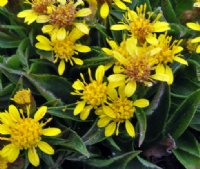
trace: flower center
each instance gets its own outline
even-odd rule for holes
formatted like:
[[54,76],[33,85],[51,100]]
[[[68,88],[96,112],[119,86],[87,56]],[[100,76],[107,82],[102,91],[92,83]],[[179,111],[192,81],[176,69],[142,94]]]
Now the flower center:
[[116,117],[115,121],[118,122],[124,122],[124,121],[133,117],[135,109],[133,106],[132,101],[131,101],[126,98],[118,98],[117,100],[113,100],[115,101],[109,106],[112,108],[116,115]]
[[25,89],[18,91],[14,96],[13,100],[14,100],[15,103],[22,105],[26,104],[30,104],[31,102],[31,94],[29,90],[26,90]]
[[93,106],[98,106],[105,102],[107,97],[106,98],[107,94],[107,88],[105,83],[103,83],[103,84],[96,81],[92,81],[91,83],[86,86],[84,91],[83,94],[83,99],[87,101],[87,102]]
[[36,146],[39,141],[40,141],[42,133],[41,134],[42,128],[42,126],[38,123],[40,122],[33,120],[35,119],[29,118],[25,118],[23,119],[19,119],[16,124],[10,127],[11,132],[11,137],[10,139],[12,143],[21,149],[25,149]]
[[53,11],[51,15],[50,16],[50,22],[54,25],[56,25],[62,27],[68,26],[72,26],[76,16],[75,17],[76,12],[76,8],[75,7],[72,3],[69,3],[65,5],[60,5],[54,10]]
[[151,72],[151,67],[149,63],[149,59],[148,59],[145,57],[137,57],[130,59],[130,60],[126,66],[125,64],[125,72],[128,76],[131,79],[129,80],[134,80],[138,82],[144,83],[145,82],[148,80]]
[[7,160],[6,160],[0,156],[0,169],[7,169],[7,162],[8,164]]
[[152,32],[153,32],[153,28],[151,22],[150,24],[150,20],[143,18],[138,18],[138,20],[133,21],[130,25],[130,32],[137,38],[139,42],[143,44],[146,40],[147,35]]
[[73,41],[72,41],[67,37],[62,41],[56,40],[54,41],[52,46],[54,47],[54,51],[57,57],[61,58],[59,59],[64,59],[68,60],[69,59],[70,61],[71,57],[75,54],[75,45]]
[[33,0],[32,3],[32,9],[36,12],[42,14],[46,14],[47,12],[47,8],[50,4],[54,2],[54,0]]

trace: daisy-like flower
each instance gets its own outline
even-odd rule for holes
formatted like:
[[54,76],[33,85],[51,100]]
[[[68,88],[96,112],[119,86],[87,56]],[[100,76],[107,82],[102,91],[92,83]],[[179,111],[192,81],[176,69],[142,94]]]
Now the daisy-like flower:
[[105,68],[103,65],[99,65],[97,69],[95,75],[95,79],[92,78],[91,72],[90,68],[88,71],[90,82],[91,83],[86,83],[84,76],[81,74],[82,81],[78,79],[78,80],[75,81],[72,87],[76,90],[70,94],[81,96],[81,100],[76,103],[77,104],[74,110],[74,115],[76,115],[80,114],[80,118],[85,121],[88,117],[90,112],[93,108],[95,109],[98,107],[103,105],[107,100],[107,94],[112,91],[103,80],[105,72]]
[[28,24],[28,25],[36,21],[37,21],[38,17],[42,15],[42,16],[46,14],[47,14],[48,10],[48,8],[54,4],[55,2],[55,0],[25,0],[25,4],[26,3],[31,5],[31,9],[29,9],[19,12],[17,16],[20,18],[25,18],[25,21],[24,22]]
[[39,155],[38,157],[37,151],[37,147],[42,151],[47,154],[51,155],[54,154],[54,149],[46,142],[42,141],[42,136],[55,136],[61,133],[61,130],[57,128],[50,127],[45,129],[44,127],[47,123],[51,121],[50,117],[46,122],[41,122],[39,121],[43,118],[47,111],[47,107],[45,106],[40,107],[35,114],[33,118],[30,117],[30,112],[25,113],[24,114],[22,110],[18,110],[14,105],[10,105],[7,112],[6,110],[5,112],[0,114],[0,134],[6,136],[0,136],[0,140],[5,140],[11,143],[5,145],[1,151],[1,156],[6,159],[11,163],[12,163],[17,159],[19,155],[21,150],[28,150],[28,158],[31,164],[35,166],[39,166],[40,162]]
[[60,76],[61,75],[64,73],[65,67],[65,62],[70,62],[71,65],[75,64],[74,63],[78,65],[82,65],[83,63],[84,62],[80,59],[73,56],[78,54],[80,52],[84,53],[92,51],[91,50],[90,47],[83,45],[79,44],[81,43],[76,43],[77,40],[81,38],[84,34],[76,28],[74,28],[71,32],[67,32],[67,35],[66,35],[64,40],[58,40],[57,38],[51,37],[51,40],[42,35],[39,35],[35,38],[40,42],[37,42],[35,46],[39,49],[47,51],[53,51],[55,58],[54,62],[56,63],[56,62],[60,61],[58,68],[58,72]]
[[148,39],[147,41],[151,44],[153,49],[152,50],[156,49],[160,49],[160,51],[155,53],[154,58],[157,60],[158,64],[156,67],[156,71],[167,75],[169,76],[169,80],[167,82],[168,84],[172,84],[174,79],[172,70],[168,64],[169,64],[175,61],[185,65],[189,65],[188,64],[186,60],[180,57],[181,56],[180,52],[184,49],[180,46],[180,42],[181,44],[182,40],[176,40],[172,41],[172,36],[167,36],[166,32],[165,34],[161,34],[157,39],[155,38],[156,36],[153,37]]
[[118,91],[115,89],[109,94],[110,102],[106,104],[101,108],[96,110],[96,113],[99,117],[97,124],[99,128],[105,127],[105,136],[108,137],[114,134],[114,132],[117,136],[119,133],[119,127],[121,123],[125,123],[125,128],[129,136],[133,137],[135,136],[135,132],[133,124],[132,125],[131,120],[134,116],[134,112],[136,111],[136,107],[143,108],[148,106],[149,105],[149,101],[145,99],[140,99],[133,101],[127,97],[127,96],[124,91],[124,87],[120,87]]
[[78,0],[75,4],[74,1],[58,0],[57,1],[59,2],[58,5],[51,7],[48,8],[48,14],[46,15],[40,16],[37,20],[38,23],[50,23],[42,27],[42,29],[43,33],[47,33],[51,35],[54,34],[58,35],[57,36],[57,39],[62,40],[64,40],[67,35],[68,30],[71,30],[74,26],[79,29],[79,30],[85,34],[89,34],[89,30],[88,26],[83,22],[86,22],[82,19],[79,18],[81,18],[89,16],[92,13],[90,9],[88,8],[82,8],[79,6],[84,4],[82,0]]
[[1,151],[0,154],[0,169],[7,169],[8,167],[8,163],[7,159],[6,159],[1,156]]
[[[200,24],[198,23],[187,23],[187,27],[188,27],[193,30],[198,31],[200,31]],[[200,36],[198,37],[197,37],[191,40],[191,43],[198,43],[200,42]],[[198,53],[200,53],[200,44],[198,44],[198,48],[197,46],[196,51]]]
[[8,0],[1,0],[0,3],[0,7],[4,7],[8,2]]
[[143,44],[148,36],[151,36],[152,33],[157,32],[164,32],[170,29],[170,27],[168,23],[167,22],[159,21],[160,17],[161,17],[161,13],[157,15],[157,16],[152,22],[151,19],[153,15],[153,12],[149,12],[148,15],[148,17],[146,17],[146,4],[145,4],[136,8],[136,12],[132,10],[128,9],[125,15],[124,22],[124,23],[113,25],[111,26],[111,30],[128,30],[131,34],[131,35],[137,39],[138,39],[139,43]]
[[100,16],[104,19],[106,19],[108,17],[109,13],[109,9],[113,2],[118,8],[119,8],[123,10],[126,10],[127,8],[126,4],[124,2],[130,3],[133,1],[131,0],[86,0],[88,1],[91,8],[92,9],[94,9],[99,8],[100,10]]
[[10,99],[13,100],[16,104],[21,105],[29,105],[31,104],[32,96],[30,89],[24,89],[17,91],[13,98]]
[[[131,37],[131,38],[127,39],[125,47],[123,52],[121,54],[117,51],[113,51],[113,56],[119,63],[114,66],[114,74],[110,75],[108,78],[109,84],[113,87],[117,87],[121,85],[125,85],[125,92],[128,97],[132,96],[136,89],[136,85],[137,83],[141,83],[147,86],[152,86],[152,82],[153,80],[166,81],[168,80],[168,76],[162,73],[154,71],[155,67],[154,67],[157,62],[157,61],[154,57],[155,53],[159,51],[161,49],[154,49],[154,51],[145,46],[141,47],[137,47],[137,41],[135,38]],[[122,55],[125,54],[127,55]]]
[[193,7],[197,7],[200,8],[200,0],[196,0],[196,1],[193,5]]

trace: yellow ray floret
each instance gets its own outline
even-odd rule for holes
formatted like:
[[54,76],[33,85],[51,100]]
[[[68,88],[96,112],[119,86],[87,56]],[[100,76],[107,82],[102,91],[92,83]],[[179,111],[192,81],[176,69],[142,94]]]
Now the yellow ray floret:
[[145,99],[140,99],[133,101],[128,98],[125,93],[124,86],[120,86],[118,90],[114,89],[109,94],[110,102],[106,103],[108,104],[103,105],[103,107],[96,110],[96,113],[99,117],[97,124],[99,128],[105,127],[105,136],[108,137],[113,135],[114,134],[118,135],[119,133],[119,127],[121,123],[125,123],[125,128],[129,136],[134,137],[135,137],[135,130],[133,125],[131,122],[132,118],[134,117],[134,113],[136,109],[136,107],[143,108],[148,106],[149,105],[149,101]]
[[45,122],[40,122],[40,121],[45,115],[47,111],[47,107],[45,106],[40,107],[35,114],[33,118],[28,115],[31,113],[27,113],[27,117],[22,110],[18,110],[14,105],[10,105],[7,112],[6,110],[5,112],[0,114],[0,134],[3,135],[7,135],[5,136],[0,136],[0,140],[5,140],[11,143],[5,145],[1,151],[1,155],[2,157],[7,159],[10,163],[12,163],[17,159],[19,155],[21,150],[28,150],[28,158],[31,164],[35,166],[39,166],[40,162],[40,160],[36,150],[37,147],[42,151],[47,154],[51,155],[54,154],[54,149],[46,142],[42,141],[42,136],[55,136],[61,133],[61,129],[49,127],[50,128],[44,128],[44,127],[47,123],[51,121],[51,119],[49,119]]
[[7,169],[8,167],[8,163],[7,159],[3,158],[1,155],[1,150],[0,153],[0,169]]
[[195,7],[196,7],[200,8],[200,0],[196,0],[196,2],[192,5]]
[[54,36],[51,37],[51,40],[42,35],[38,35],[36,38],[38,41],[35,46],[39,49],[47,51],[53,51],[55,58],[54,62],[56,63],[59,59],[60,64],[59,62],[58,71],[59,75],[61,75],[64,73],[65,67],[65,62],[70,62],[71,65],[75,64],[74,63],[78,65],[82,65],[83,63],[84,62],[80,59],[75,57],[76,54],[77,56],[79,52],[84,53],[89,52],[91,51],[90,47],[83,45],[79,44],[81,43],[76,43],[77,40],[81,38],[84,34],[76,28],[75,28],[70,32],[66,32],[66,35],[64,39],[63,40],[59,40]]
[[0,3],[0,7],[4,7],[8,2],[8,0],[1,0]]
[[[196,31],[200,31],[200,24],[198,23],[187,23],[187,26],[191,29]],[[193,39],[192,38],[191,43],[197,43],[198,45],[196,49],[196,52],[199,53],[200,53],[200,47],[199,43],[200,41],[200,37],[197,37]]]
[[76,103],[77,104],[74,110],[74,115],[76,115],[80,114],[80,118],[85,121],[88,117],[90,112],[93,108],[95,109],[98,107],[103,105],[107,100],[108,92],[112,91],[111,90],[103,80],[105,72],[105,68],[103,65],[99,65],[97,69],[95,75],[95,79],[92,78],[91,72],[90,68],[88,71],[89,75],[90,83],[86,83],[84,76],[81,74],[82,81],[78,79],[74,83],[72,87],[76,90],[75,91],[71,93],[74,95],[77,95],[81,97],[81,100]]
[[129,9],[126,13],[124,18],[124,22],[114,25],[111,26],[111,30],[128,30],[134,38],[135,37],[138,41],[138,42],[143,44],[146,40],[146,37],[150,35],[151,33],[156,32],[164,32],[170,29],[170,27],[168,23],[167,22],[159,21],[161,14],[158,14],[156,18],[152,21],[151,20],[153,13],[148,13],[148,17],[146,17],[146,4],[145,4],[136,8],[136,12],[132,10]]

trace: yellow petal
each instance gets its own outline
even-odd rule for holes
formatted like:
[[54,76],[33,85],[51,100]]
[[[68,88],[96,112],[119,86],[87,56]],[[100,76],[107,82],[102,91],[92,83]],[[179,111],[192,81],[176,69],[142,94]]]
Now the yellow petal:
[[96,69],[95,77],[97,81],[101,83],[103,80],[105,73],[105,69],[103,65],[99,65],[101,66],[98,66],[97,71]]
[[137,54],[137,50],[135,49],[137,49],[136,44],[137,46],[137,39],[136,39],[133,37],[129,38],[128,38],[126,42],[126,49],[130,55],[134,55]]
[[[17,14],[17,17],[21,18],[25,18],[27,15],[31,15],[33,12],[33,10],[24,10],[20,12]],[[0,2],[1,2],[1,1],[0,0]]]
[[8,2],[8,0],[0,0],[0,7],[1,7],[5,6]]
[[141,108],[144,108],[148,106],[149,105],[149,101],[146,99],[139,99],[135,101],[134,100],[134,104],[133,102],[134,106]]
[[198,23],[187,23],[186,25],[190,28],[197,31],[200,31],[200,24]]
[[188,62],[184,59],[180,57],[176,56],[175,55],[174,60],[182,64],[187,65],[188,65]]
[[85,101],[82,101],[78,102],[74,110],[74,115],[78,115],[84,108],[86,103]]
[[173,48],[174,55],[175,54],[176,54],[182,51],[183,49],[183,47],[179,46],[177,46]]
[[92,108],[94,107],[92,106],[86,106],[82,111],[80,114],[80,119],[82,120],[86,120],[88,117]]
[[78,80],[74,82],[72,86],[74,89],[79,90],[84,90],[85,87],[83,83],[79,80]]
[[115,3],[120,9],[125,10],[127,9],[127,6],[120,0],[114,0]]
[[52,48],[50,40],[44,36],[40,35],[39,35],[35,38],[40,42],[36,43],[36,45],[35,46],[39,49],[47,51],[50,51],[54,49]]
[[78,52],[86,53],[91,51],[91,48],[87,46],[79,44],[77,44],[76,43],[75,48]]
[[47,143],[43,141],[40,141],[38,144],[38,148],[39,146],[40,150],[47,154],[52,155],[54,154],[54,149]]
[[105,129],[105,136],[108,137],[114,134],[116,127],[116,122],[113,122],[109,124]]
[[62,59],[59,64],[58,67],[58,73],[59,75],[63,75],[63,74],[65,70],[65,61]]
[[125,87],[125,95],[128,97],[130,97],[135,93],[136,89],[136,82],[134,81],[130,81],[130,83],[129,81]]
[[20,119],[20,115],[18,110],[14,105],[10,105],[9,108],[9,114],[10,114],[12,119],[15,121],[16,121]]
[[47,136],[56,136],[60,134],[61,132],[62,131],[58,128],[48,127],[50,128],[42,129],[42,135]]
[[200,8],[200,2],[195,2],[193,5],[193,7],[196,7]]
[[91,9],[87,8],[85,8],[78,10],[76,13],[76,17],[84,17],[89,15],[93,13],[92,12]]
[[72,42],[74,42],[79,39],[86,34],[84,34],[84,33],[79,30],[79,29],[75,27],[70,33],[69,36],[70,39],[74,41]]
[[5,135],[10,134],[10,130],[8,126],[4,124],[0,124],[0,134],[1,134]]
[[117,99],[118,95],[117,90],[112,87],[108,86],[108,91],[107,92],[109,97],[113,100]]
[[109,6],[107,2],[104,2],[101,7],[100,10],[100,16],[104,19],[106,19],[109,14]]
[[28,158],[31,164],[36,167],[39,166],[40,162],[38,155],[35,148],[33,147],[31,148],[29,148],[28,151]]
[[156,37],[151,34],[150,34],[146,37],[146,41],[151,44],[153,45],[157,45],[158,43],[158,41]]
[[76,27],[77,28],[82,32],[85,34],[89,34],[89,29],[87,25],[82,23],[76,23],[74,24]]
[[157,22],[153,24],[154,32],[164,32],[171,29],[170,28],[170,27],[168,23],[167,22],[163,22],[157,21]]
[[51,25],[44,25],[42,28],[42,32],[44,33],[48,33],[52,31],[53,30],[53,26]]
[[110,29],[113,30],[129,30],[129,26],[128,25],[120,24],[115,24],[117,25],[112,25]]
[[20,151],[20,149],[16,146],[13,144],[9,144],[5,146],[4,146],[2,150],[1,151],[1,156],[5,158],[11,163],[12,163],[18,158]]
[[65,39],[67,34],[65,29],[66,28],[62,27],[57,31],[57,39],[61,41]]
[[134,137],[135,136],[135,132],[134,128],[132,124],[129,120],[126,120],[125,125],[126,130],[129,135],[129,136]]
[[106,54],[111,56],[113,52],[113,51],[107,48],[102,48],[102,52],[103,50]]
[[192,38],[191,43],[196,43],[200,42],[200,37],[197,37],[193,39]]
[[166,66],[166,73],[169,77],[169,80],[167,81],[168,85],[171,85],[173,83],[174,79],[173,73],[171,68],[168,66]]
[[111,120],[111,118],[107,117],[102,117],[104,118],[100,118],[97,123],[97,126],[101,128],[102,127],[104,127],[108,125]]
[[107,42],[112,49],[117,49],[119,47],[116,42],[112,40],[106,39]]
[[108,116],[112,118],[116,118],[116,115],[114,111],[108,106],[105,106],[104,104],[103,108],[103,112]]
[[158,65],[157,65],[156,69],[156,73],[163,74],[165,73],[165,69],[164,65],[160,64]]
[[128,61],[124,56],[117,52],[113,51],[113,55],[114,53],[113,57],[118,60],[121,64],[127,64],[128,62]]
[[72,57],[72,59],[75,63],[75,64],[79,65],[83,65],[83,60],[82,60],[78,58]]
[[49,16],[45,15],[39,15],[36,20],[37,23],[47,23],[49,20]]
[[200,46],[199,44],[196,50],[197,53],[200,53]]
[[47,106],[41,106],[37,111],[34,116],[34,119],[37,121],[41,120],[45,115],[47,111]]

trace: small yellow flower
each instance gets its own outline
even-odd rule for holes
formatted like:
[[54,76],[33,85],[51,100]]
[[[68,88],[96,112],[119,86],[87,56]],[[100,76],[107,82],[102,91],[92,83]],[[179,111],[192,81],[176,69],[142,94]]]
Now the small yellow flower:
[[45,129],[43,128],[47,123],[51,121],[51,119],[49,119],[45,122],[39,122],[44,116],[45,115],[47,111],[47,107],[45,106],[40,107],[37,111],[34,116],[34,118],[29,117],[30,113],[31,112],[27,113],[27,117],[25,117],[25,115],[22,110],[18,110],[14,105],[10,105],[7,112],[6,110],[4,113],[0,113],[0,134],[3,135],[7,135],[5,136],[0,136],[0,140],[5,140],[9,142],[11,142],[2,148],[1,152],[1,156],[6,159],[11,163],[13,163],[18,157],[20,153],[20,150],[24,150],[22,149],[28,150],[28,158],[31,164],[35,166],[39,166],[40,162],[40,160],[36,150],[37,146],[39,149],[45,153],[50,155],[54,154],[54,149],[47,143],[43,141],[42,140],[42,136],[55,136],[62,132],[59,128],[54,128],[50,127]]
[[96,9],[98,5],[100,9],[100,16],[104,19],[106,19],[108,17],[111,4],[114,2],[115,5],[119,8],[123,10],[126,10],[127,8],[127,7],[124,2],[130,3],[133,1],[131,0],[86,0],[89,2],[90,6],[92,9]]
[[83,63],[84,62],[80,59],[73,56],[78,55],[79,52],[86,53],[91,51],[90,47],[76,43],[77,40],[81,38],[84,34],[81,32],[76,28],[75,28],[69,33],[68,31],[67,34],[64,40],[58,40],[57,38],[51,37],[51,41],[47,38],[45,36],[39,35],[35,38],[39,41],[35,46],[39,49],[47,51],[53,51],[55,56],[55,61],[54,59],[55,64],[59,59],[60,62],[58,67],[58,71],[59,75],[62,75],[64,73],[65,67],[65,62],[70,62],[71,66],[74,63],[78,65],[82,65]]
[[[137,41],[135,38],[131,37],[126,40],[126,45],[124,46],[124,50],[117,50],[119,49],[113,51],[113,56],[119,63],[114,66],[114,74],[110,75],[108,78],[109,84],[113,87],[117,87],[121,85],[125,85],[125,92],[128,97],[129,97],[135,92],[136,88],[136,83],[141,83],[148,86],[151,86],[153,80],[166,81],[168,80],[168,76],[164,74],[157,72],[153,73],[155,69],[154,65],[158,62],[157,61],[154,57],[156,51],[150,50],[148,47],[144,46],[141,47],[137,46]],[[121,53],[119,52],[122,51]]]
[[192,41],[192,39],[188,39],[186,43],[186,47],[190,54],[191,53],[196,52],[197,46],[198,48],[198,43],[194,43],[190,42]]
[[81,96],[81,101],[79,101],[75,104],[77,104],[74,110],[74,115],[76,115],[80,114],[80,118],[85,121],[88,117],[90,112],[93,108],[97,109],[96,108],[104,104],[107,100],[107,96],[108,92],[111,92],[106,84],[106,82],[103,82],[103,80],[105,72],[105,67],[102,65],[97,68],[95,76],[95,81],[92,77],[90,68],[88,71],[89,75],[90,83],[86,83],[84,76],[81,73],[82,83],[79,79],[75,81],[72,87],[75,89],[75,92],[72,92],[73,95],[76,95]]
[[197,7],[200,8],[200,0],[196,0],[196,1],[193,5],[193,7]]
[[64,40],[67,34],[67,31],[72,29],[74,26],[78,29],[85,34],[89,34],[89,30],[88,26],[84,23],[86,21],[83,19],[79,19],[90,15],[92,13],[90,9],[88,8],[81,8],[80,5],[84,5],[83,1],[79,0],[75,3],[72,1],[60,0],[56,0],[58,1],[57,5],[48,8],[48,13],[47,15],[39,16],[37,20],[38,23],[48,23],[47,25],[43,26],[42,31],[51,35],[56,34],[58,40]]
[[0,7],[4,7],[8,2],[8,0],[0,0]]
[[96,114],[100,117],[97,123],[98,127],[105,127],[105,136],[108,137],[114,134],[114,132],[117,136],[119,133],[119,127],[121,123],[125,123],[125,127],[127,132],[129,136],[134,137],[135,135],[135,131],[133,126],[131,122],[131,120],[133,117],[136,109],[135,107],[143,108],[148,106],[149,105],[149,101],[145,99],[140,99],[133,101],[129,99],[126,95],[124,88],[125,87],[120,87],[118,91],[115,88],[109,95],[111,101],[108,103],[102,106],[102,108],[96,110]]
[[172,69],[167,65],[175,61],[180,63],[186,65],[188,64],[186,60],[180,57],[181,56],[180,52],[184,49],[180,46],[180,42],[181,44],[182,40],[176,40],[172,41],[172,37],[171,36],[167,36],[166,32],[165,34],[161,34],[156,40],[156,36],[152,36],[152,37],[147,39],[147,41],[151,44],[153,49],[151,50],[159,49],[159,51],[157,51],[154,57],[157,60],[158,64],[156,68],[156,72],[165,74],[169,76],[169,80],[167,82],[168,84],[172,84],[174,79]]
[[32,97],[30,89],[24,89],[17,91],[13,98],[10,99],[13,100],[16,104],[23,105],[27,105],[31,104],[31,99]]
[[[187,26],[191,29],[196,31],[200,31],[200,24],[198,23],[187,23]],[[200,40],[200,36],[198,37],[197,37],[191,40],[191,43],[198,43],[198,47],[196,48],[196,52],[199,53],[200,53],[200,43],[199,45]]]
[[162,14],[158,14],[156,18],[151,22],[151,18],[153,15],[153,13],[148,13],[148,17],[146,19],[146,4],[145,4],[136,8],[136,12],[132,10],[128,9],[128,10],[125,15],[125,22],[121,24],[112,25],[111,28],[111,30],[128,30],[134,38],[135,37],[142,45],[146,40],[146,38],[155,32],[164,32],[170,29],[170,27],[168,23],[167,22],[157,21],[160,19],[161,15]]
[[7,159],[6,159],[1,156],[1,151],[0,154],[0,169],[7,169],[8,167],[8,163]]
[[28,25],[38,20],[39,17],[44,15],[47,14],[48,8],[54,4],[55,2],[55,0],[25,0],[25,4],[26,3],[31,5],[31,9],[26,10],[19,12],[17,16],[20,18],[25,18],[25,21],[24,22],[28,24]]

